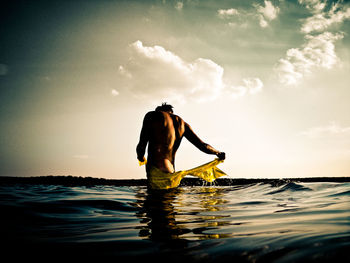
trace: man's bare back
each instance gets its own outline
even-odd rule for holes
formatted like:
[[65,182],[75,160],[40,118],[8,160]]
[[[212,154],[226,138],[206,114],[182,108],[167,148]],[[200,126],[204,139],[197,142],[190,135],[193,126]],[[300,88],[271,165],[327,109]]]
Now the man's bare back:
[[148,142],[148,159],[146,168],[147,173],[152,166],[156,167],[162,171],[171,173],[175,172],[175,156],[183,137],[186,138],[200,150],[208,154],[215,154],[221,159],[225,159],[225,153],[218,151],[209,145],[200,140],[198,136],[193,131],[191,127],[178,116],[173,114],[172,107],[171,105],[164,104],[161,106],[157,107],[155,111],[149,112],[145,115],[140,136],[140,140],[137,146],[137,156],[138,160],[143,161],[146,147]]

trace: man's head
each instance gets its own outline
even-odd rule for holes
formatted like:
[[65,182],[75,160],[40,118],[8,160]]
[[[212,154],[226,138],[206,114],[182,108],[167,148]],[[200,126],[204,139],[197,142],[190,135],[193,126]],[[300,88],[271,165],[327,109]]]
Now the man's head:
[[157,107],[155,110],[157,111],[161,111],[171,113],[173,113],[173,106],[166,103],[162,103],[162,105]]

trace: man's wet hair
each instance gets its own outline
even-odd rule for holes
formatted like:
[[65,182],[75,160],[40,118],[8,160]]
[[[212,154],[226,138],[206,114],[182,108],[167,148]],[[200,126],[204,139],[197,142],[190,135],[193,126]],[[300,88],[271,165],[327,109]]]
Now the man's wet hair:
[[162,103],[162,105],[157,107],[155,110],[157,111],[161,111],[173,113],[173,106],[169,104],[165,103]]

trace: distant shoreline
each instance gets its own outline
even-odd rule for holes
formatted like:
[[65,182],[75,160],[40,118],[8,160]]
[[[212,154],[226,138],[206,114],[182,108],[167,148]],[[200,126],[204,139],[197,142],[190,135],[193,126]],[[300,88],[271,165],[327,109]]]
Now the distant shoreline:
[[[123,186],[147,186],[147,179],[111,179],[87,177],[69,176],[48,176],[26,177],[12,177],[8,176],[4,177],[0,177],[0,184],[36,184],[53,185],[76,186],[94,186],[100,185]],[[309,177],[307,178],[273,178],[269,179],[265,178],[218,178],[215,182],[215,186],[227,186],[242,185],[258,183],[267,183],[275,185],[280,185],[285,183],[294,182],[314,183],[315,182],[335,182],[339,183],[350,182],[350,177]],[[209,183],[197,178],[193,178],[184,178],[181,182],[180,186],[196,186],[209,185]]]

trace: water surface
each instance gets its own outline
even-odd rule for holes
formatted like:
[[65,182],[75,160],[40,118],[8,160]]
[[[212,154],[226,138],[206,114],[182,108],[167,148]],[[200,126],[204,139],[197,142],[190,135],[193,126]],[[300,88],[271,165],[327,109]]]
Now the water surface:
[[14,259],[19,258],[46,260],[53,257],[57,259],[94,259],[139,260],[158,259],[173,262],[183,259],[202,262],[323,262],[348,261],[350,245],[350,183],[286,183],[282,182],[275,184],[254,183],[256,184],[216,187],[182,187],[168,191],[150,191],[144,186],[127,187],[105,186],[83,187],[69,187],[54,185],[9,184],[0,186],[1,232],[2,239],[5,243],[3,251]]

